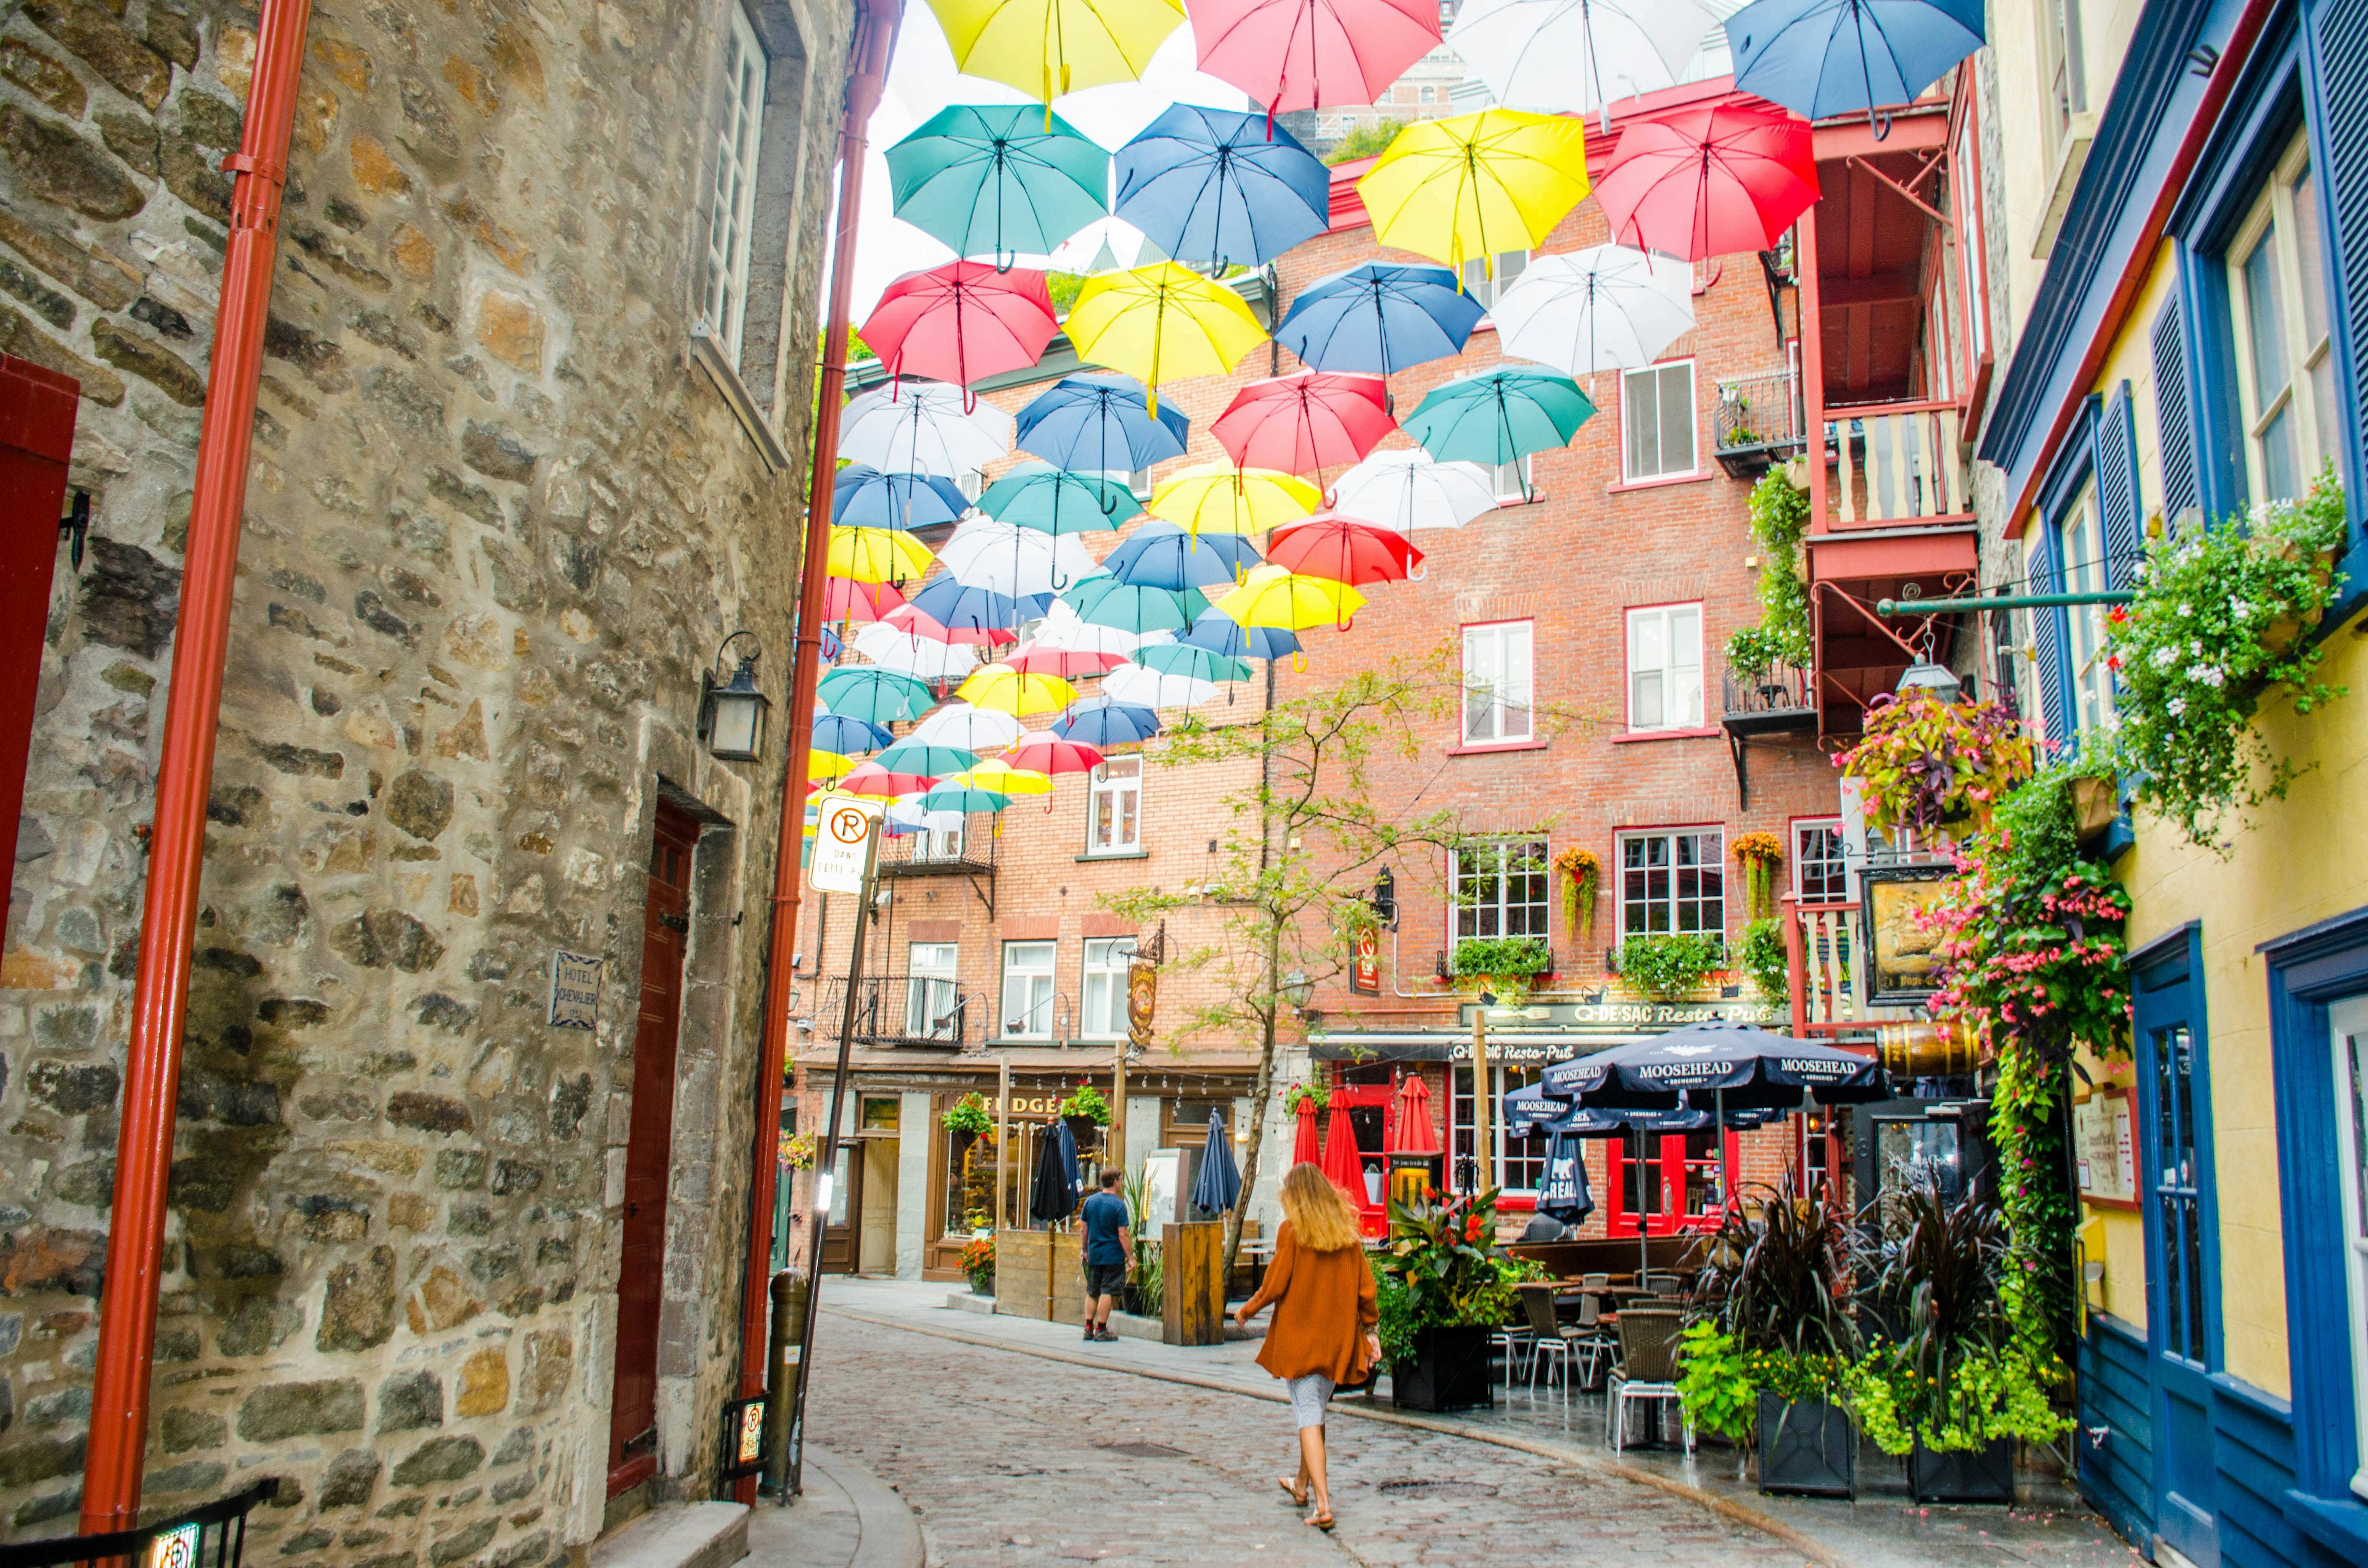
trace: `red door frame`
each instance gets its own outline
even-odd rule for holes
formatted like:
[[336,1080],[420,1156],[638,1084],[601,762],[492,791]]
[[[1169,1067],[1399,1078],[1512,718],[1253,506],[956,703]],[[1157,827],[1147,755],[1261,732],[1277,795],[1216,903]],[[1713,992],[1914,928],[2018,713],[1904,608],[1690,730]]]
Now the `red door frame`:
[[[1637,1219],[1624,1209],[1624,1171],[1634,1143],[1630,1139],[1609,1139],[1606,1142],[1605,1217],[1608,1236],[1634,1238],[1638,1234]],[[1707,1207],[1702,1214],[1671,1213],[1665,1209],[1644,1217],[1644,1234],[1651,1237],[1711,1232],[1718,1228],[1724,1218],[1724,1205]],[[1661,1135],[1657,1155],[1648,1156],[1648,1163],[1657,1163],[1661,1171],[1661,1187],[1665,1207],[1673,1193],[1681,1204],[1685,1180],[1685,1134]],[[1730,1187],[1739,1168],[1739,1134],[1730,1130],[1724,1134],[1725,1169]]]
[[[59,529],[78,403],[78,381],[16,357],[0,354],[0,868],[13,867],[59,539]],[[10,889],[0,881],[0,928],[5,928]]]

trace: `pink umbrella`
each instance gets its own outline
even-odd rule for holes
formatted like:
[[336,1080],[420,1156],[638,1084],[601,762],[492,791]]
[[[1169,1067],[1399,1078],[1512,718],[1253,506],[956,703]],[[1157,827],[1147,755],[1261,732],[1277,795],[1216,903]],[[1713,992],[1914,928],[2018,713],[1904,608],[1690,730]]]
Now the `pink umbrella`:
[[951,630],[914,606],[901,602],[879,618],[887,624],[913,635],[950,643],[967,643],[976,645],[994,645],[1017,641],[1017,633],[1008,629],[967,626]]
[[850,771],[837,786],[839,790],[856,794],[886,798],[928,790],[936,781],[933,777],[888,769],[875,761],[867,761]]
[[1437,0],[1193,0],[1186,6],[1197,40],[1199,68],[1246,91],[1272,114],[1323,106],[1385,102],[1388,88],[1406,68],[1441,42]]
[[1048,775],[1088,772],[1103,761],[1101,748],[1084,742],[1065,738],[1048,730],[1032,732],[1021,737],[1004,753],[1004,760],[1013,767]]
[[1781,108],[1756,100],[1679,109],[1629,123],[1593,188],[1610,222],[1613,240],[1689,259],[1774,248],[1793,221],[1816,203],[1819,191],[1810,124]]
[[1045,647],[1032,640],[1004,653],[1001,662],[1024,674],[1049,675],[1064,678],[1090,675],[1103,675],[1131,661],[1124,654]]
[[1405,534],[1327,514],[1274,531],[1266,551],[1266,560],[1293,573],[1351,585],[1407,580],[1425,555]]
[[1254,381],[1243,388],[1209,428],[1237,465],[1298,473],[1360,461],[1396,424],[1387,409],[1386,381],[1375,375],[1305,370],[1292,375]]
[[904,276],[891,283],[860,333],[896,377],[911,373],[966,386],[976,379],[1036,365],[1057,328],[1044,272],[1020,268],[1000,271],[988,263],[958,260]]
[[898,588],[890,583],[863,584],[833,575],[825,581],[825,619],[841,620],[881,620],[906,603]]
[[1296,1109],[1297,1122],[1292,1165],[1320,1163],[1320,1153],[1316,1119],[1316,1108],[1312,1096],[1302,1096]]

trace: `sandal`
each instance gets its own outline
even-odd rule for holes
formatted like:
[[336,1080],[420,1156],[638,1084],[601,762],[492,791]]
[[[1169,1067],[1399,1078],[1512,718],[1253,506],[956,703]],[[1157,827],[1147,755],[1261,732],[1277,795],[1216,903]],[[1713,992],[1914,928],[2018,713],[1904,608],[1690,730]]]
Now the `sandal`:
[[1328,1535],[1335,1529],[1337,1521],[1331,1513],[1327,1511],[1322,1514],[1309,1517],[1305,1522]]
[[1304,1507],[1308,1501],[1306,1494],[1295,1489],[1289,1479],[1278,1478],[1277,1484],[1286,1494],[1294,1506]]

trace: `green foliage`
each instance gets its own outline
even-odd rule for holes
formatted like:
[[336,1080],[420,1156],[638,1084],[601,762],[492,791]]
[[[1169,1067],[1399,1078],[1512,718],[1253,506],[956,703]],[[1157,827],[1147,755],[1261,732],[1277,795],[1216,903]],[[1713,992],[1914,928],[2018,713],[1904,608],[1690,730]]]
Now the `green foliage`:
[[1552,965],[1549,946],[1542,937],[1466,937],[1457,943],[1450,964],[1456,977],[1531,976],[1544,972]]
[[2197,845],[2229,854],[2224,832],[2267,800],[2283,799],[2292,781],[2310,765],[2277,755],[2253,720],[2269,688],[2284,687],[2297,714],[2344,695],[2344,689],[2314,679],[2324,649],[2307,636],[2337,597],[2340,584],[2330,562],[2348,537],[2344,496],[2330,462],[2304,500],[2255,506],[2245,517],[2151,544],[2133,604],[2108,612],[2109,664],[2117,673],[2115,746],[2139,801]]
[[1788,1172],[1759,1201],[1731,1204],[1710,1244],[1709,1260],[1697,1283],[1697,1300],[1740,1350],[1842,1358],[1855,1352],[1858,1334],[1846,1304],[1850,1216],[1823,1183],[1804,1196]]
[[1790,483],[1781,469],[1771,469],[1754,487],[1748,501],[1750,528],[1760,557],[1759,591],[1761,606],[1761,624],[1733,634],[1727,645],[1728,661],[1742,670],[1755,675],[1780,662],[1805,667],[1813,661],[1808,593],[1800,571],[1801,546],[1809,523],[1809,494]]
[[2016,1347],[1979,1350],[1954,1359],[1943,1379],[1917,1369],[1896,1346],[1884,1345],[1843,1372],[1849,1405],[1862,1430],[1888,1454],[1906,1455],[1918,1439],[1932,1450],[1970,1450],[2004,1438],[2043,1445],[2055,1442],[2072,1427],[2073,1420],[2054,1409],[2050,1390],[2057,1381]]
[[1868,706],[1861,742],[1836,758],[1845,774],[1861,783],[1870,817],[1889,835],[1907,828],[1930,834],[1964,821],[1986,822],[1996,801],[2016,784],[2031,777],[2034,767],[2032,742],[2014,715],[1996,702],[1945,702],[1921,687],[1902,694],[1879,696]]
[[[1518,1271],[1507,1271],[1495,1241],[1497,1191],[1491,1189],[1466,1199],[1389,1203],[1391,1246],[1376,1261],[1383,1286],[1404,1294],[1397,1307],[1408,1347],[1414,1333],[1425,1327],[1505,1324],[1519,1301],[1515,1290]],[[1384,1357],[1396,1361],[1404,1355],[1392,1356],[1390,1334],[1383,1333]],[[1385,1330],[1391,1322],[1391,1309],[1385,1302],[1383,1318]]]
[[1047,273],[1047,287],[1056,319],[1064,319],[1074,307],[1077,297],[1090,274],[1054,271]]
[[977,1136],[985,1134],[992,1130],[994,1123],[982,1095],[975,1091],[964,1095],[940,1117],[941,1123],[949,1131]]
[[1323,160],[1328,165],[1335,165],[1381,154],[1405,127],[1405,122],[1395,119],[1384,119],[1372,126],[1352,130]]
[[1708,932],[1629,936],[1619,950],[1618,971],[1622,978],[1654,998],[1665,1000],[1693,990],[1722,962],[1725,946],[1719,937]]
[[1400,1279],[1385,1273],[1377,1280],[1378,1322],[1376,1328],[1383,1363],[1389,1366],[1402,1365],[1413,1360],[1415,1335],[1423,1324],[1417,1321],[1415,1292]]
[[1771,918],[1752,921],[1745,926],[1736,951],[1737,965],[1746,972],[1763,999],[1779,1009],[1789,1006],[1789,968],[1780,919]]
[[1758,1386],[1745,1369],[1745,1356],[1734,1338],[1721,1331],[1714,1320],[1704,1318],[1689,1323],[1682,1333],[1676,1385],[1687,1416],[1695,1426],[1739,1443],[1748,1440],[1756,1422]]
[[1106,1099],[1098,1088],[1090,1084],[1081,1084],[1057,1107],[1057,1114],[1064,1118],[1075,1116],[1089,1118],[1098,1127],[1109,1127],[1112,1119],[1111,1110]]
[[1294,1084],[1285,1090],[1281,1097],[1283,1111],[1295,1116],[1303,1103],[1312,1103],[1315,1110],[1320,1113],[1328,1107],[1330,1096],[1328,1086],[1319,1079]]
[[1746,626],[1731,633],[1725,645],[1726,661],[1739,674],[1753,676],[1763,675],[1777,664],[1785,662],[1786,647],[1781,636],[1760,626]]
[[851,325],[848,330],[848,359],[850,363],[878,358],[877,354]]

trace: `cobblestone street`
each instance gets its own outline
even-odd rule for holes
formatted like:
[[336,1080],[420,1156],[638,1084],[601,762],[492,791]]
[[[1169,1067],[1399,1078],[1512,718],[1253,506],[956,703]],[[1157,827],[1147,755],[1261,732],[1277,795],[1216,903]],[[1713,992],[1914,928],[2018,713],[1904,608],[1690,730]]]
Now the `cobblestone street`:
[[1802,1556],[1775,1539],[1645,1484],[1580,1472],[1514,1450],[1441,1434],[1342,1417],[1330,1423],[1337,1532],[1329,1539],[1303,1525],[1273,1485],[1293,1451],[1287,1409],[1275,1402],[1055,1363],[1020,1353],[965,1345],[828,1313],[811,1406],[814,1440],[855,1457],[896,1488],[919,1516],[934,1562],[949,1568],[1053,1560],[1141,1563],[1543,1563],[1574,1560],[1686,1564],[1802,1563]]

